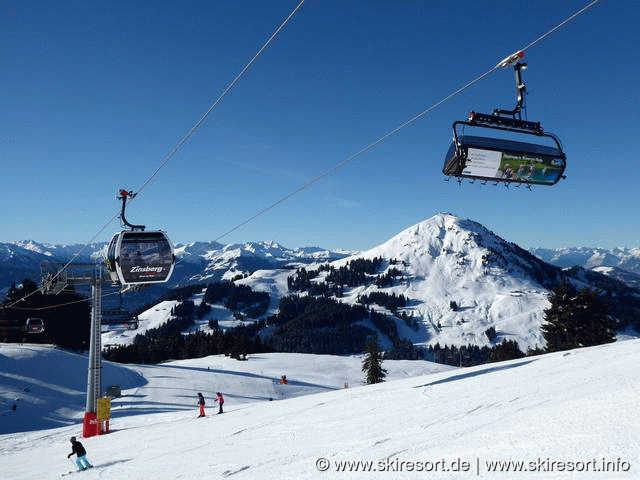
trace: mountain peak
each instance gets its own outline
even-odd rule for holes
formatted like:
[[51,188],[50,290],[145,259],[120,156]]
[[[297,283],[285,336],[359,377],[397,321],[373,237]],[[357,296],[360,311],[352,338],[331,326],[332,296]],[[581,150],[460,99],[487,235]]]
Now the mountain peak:
[[471,255],[481,258],[488,254],[490,249],[500,246],[505,246],[509,244],[476,222],[460,218],[448,213],[440,213],[404,230],[384,243],[358,256],[367,258],[380,257],[406,261],[404,262],[422,264],[429,263],[444,255],[466,256]]

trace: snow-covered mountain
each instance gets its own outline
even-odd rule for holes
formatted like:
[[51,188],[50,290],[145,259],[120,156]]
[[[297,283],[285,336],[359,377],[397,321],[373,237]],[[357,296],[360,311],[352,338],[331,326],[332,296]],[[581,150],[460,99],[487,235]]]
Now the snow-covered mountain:
[[334,262],[334,266],[338,267],[358,258],[371,259],[381,257],[386,260],[387,269],[399,269],[403,274],[400,281],[390,287],[380,288],[373,286],[357,287],[346,293],[344,301],[355,302],[358,296],[378,291],[407,297],[407,306],[400,311],[420,320],[422,326],[415,332],[398,322],[401,333],[415,343],[463,345],[467,344],[488,345],[492,343],[485,332],[492,326],[498,334],[492,341],[499,342],[505,339],[516,339],[523,349],[543,344],[539,327],[543,319],[543,310],[549,306],[547,298],[549,290],[559,279],[560,269],[547,264],[516,245],[503,240],[477,222],[461,219],[449,214],[439,214],[405,230],[386,242],[368,251]]
[[633,273],[627,270],[622,269],[617,267],[601,266],[597,266],[592,268],[593,271],[607,276],[615,279],[633,288],[640,290],[640,274]]
[[[564,272],[558,267],[546,263],[531,253],[499,237],[478,223],[448,214],[438,214],[405,230],[386,242],[365,252],[354,254],[344,251],[331,251],[318,248],[289,249],[273,242],[259,242],[225,245],[212,242],[176,246],[177,264],[171,282],[165,286],[156,286],[124,299],[139,302],[133,307],[153,301],[168,287],[233,279],[258,291],[267,291],[272,298],[268,314],[275,313],[280,299],[289,293],[287,279],[300,265],[312,270],[325,263],[337,269],[356,259],[384,258],[384,263],[379,274],[389,273],[392,269],[401,272],[390,287],[379,287],[371,283],[346,289],[338,301],[355,304],[360,296],[378,292],[405,296],[407,304],[394,314],[399,336],[423,345],[491,345],[506,339],[516,340],[523,350],[543,344],[540,328],[544,311],[549,305],[547,297],[562,275],[571,275],[578,286],[590,286],[607,291],[612,285],[597,280],[604,277],[597,272]],[[5,253],[0,259],[0,264],[19,265],[34,272],[43,259],[66,258],[79,250],[80,246],[64,247],[22,242],[18,244],[1,244]],[[103,245],[93,245],[82,254],[89,258],[97,256]],[[224,311],[213,320],[225,321],[226,315],[232,318],[232,312]],[[321,282],[327,276],[324,272],[315,281]],[[373,305],[376,309],[392,314],[383,308]]]
[[[367,251],[328,262],[332,252],[314,252],[317,264],[303,264],[310,272],[324,264],[325,270],[314,281],[325,281],[327,263],[336,270],[358,259],[384,258],[379,274],[383,275],[393,269],[402,272],[389,287],[377,287],[374,282],[347,289],[336,300],[350,304],[358,304],[358,298],[376,292],[405,297],[408,303],[395,313],[377,305],[371,307],[394,318],[399,336],[417,345],[468,345],[491,346],[505,339],[516,340],[523,351],[544,344],[540,330],[544,310],[549,307],[548,294],[560,279],[561,269],[547,264],[523,249],[502,239],[476,222],[461,219],[449,214],[438,214],[405,230],[386,242]],[[271,305],[267,315],[276,313],[280,298],[292,294],[287,285],[287,278],[295,273],[291,268],[300,257],[308,258],[308,252],[286,251],[276,244],[240,245],[196,247],[208,261],[204,274],[197,277],[200,282],[211,278],[211,272],[218,272],[213,278],[231,279],[252,262],[274,262],[266,268],[257,270],[236,282],[271,295]],[[231,325],[235,322],[233,313],[219,306],[202,319],[200,327],[206,330],[209,319]],[[158,307],[141,315],[140,328],[151,328],[158,325]],[[129,343],[137,332],[125,332],[116,336],[105,333],[104,344]],[[382,345],[386,348],[392,347],[392,341],[380,332]],[[202,294],[193,298],[197,305],[202,301]],[[486,334],[489,329],[495,330],[495,334]]]
[[78,254],[75,262],[82,263],[94,261],[97,257],[104,244],[78,245],[57,245],[38,243],[31,241],[21,241],[13,243],[0,243],[0,294],[4,293],[13,282],[18,283],[27,278],[38,282],[41,274],[41,263],[48,262],[63,264]]
[[[405,230],[386,242],[367,251],[334,261],[322,268],[318,265],[306,267],[310,273],[317,272],[312,282],[317,283],[327,282],[329,268],[338,269],[360,259],[384,259],[377,276],[399,270],[391,286],[377,287],[372,274],[368,283],[346,289],[335,300],[355,305],[359,298],[378,292],[407,298],[406,305],[394,313],[373,303],[373,308],[395,318],[399,336],[419,345],[494,345],[506,339],[517,341],[523,351],[544,344],[540,329],[551,289],[555,287],[562,276],[570,276],[578,287],[590,286],[605,291],[612,288],[609,279],[596,273],[582,270],[568,271],[546,263],[514,244],[506,241],[476,222],[458,218],[449,214],[438,214]],[[295,273],[289,270],[260,270],[236,283],[250,286],[255,290],[268,292],[272,298],[272,313],[280,298],[292,293],[287,286],[287,278]],[[233,319],[231,312],[223,314],[218,310],[212,313],[217,321]],[[392,341],[379,332],[384,348],[390,348]],[[625,289],[624,285],[613,282],[614,286]]]

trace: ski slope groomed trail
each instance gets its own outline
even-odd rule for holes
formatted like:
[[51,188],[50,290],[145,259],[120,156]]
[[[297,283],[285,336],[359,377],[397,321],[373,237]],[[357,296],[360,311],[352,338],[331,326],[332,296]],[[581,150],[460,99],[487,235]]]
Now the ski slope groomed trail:
[[[115,400],[111,434],[81,439],[95,468],[70,476],[85,479],[329,479],[426,478],[449,479],[640,479],[640,339],[458,370],[424,362],[384,362],[390,374],[387,382],[370,386],[362,385],[361,358],[284,354],[254,355],[244,363],[217,356],[153,366],[105,365],[105,377],[122,382],[123,398]],[[0,435],[0,479],[40,480],[57,478],[75,468],[65,456],[71,451],[69,436],[80,436],[85,358],[50,348],[4,346],[0,346],[0,381],[2,396],[1,425],[6,425],[25,408],[37,419],[39,410],[48,408],[45,420],[73,423],[48,429],[28,428]],[[197,418],[196,392],[202,391],[208,401],[206,418]],[[215,416],[214,391],[226,393],[225,414]],[[10,393],[23,395],[16,410],[6,409]],[[273,383],[284,373],[291,381],[288,386]],[[60,405],[73,397],[71,413]],[[74,384],[63,380],[76,375],[81,378]],[[46,406],[49,401],[59,406],[54,409]],[[70,365],[77,361],[77,372]]]

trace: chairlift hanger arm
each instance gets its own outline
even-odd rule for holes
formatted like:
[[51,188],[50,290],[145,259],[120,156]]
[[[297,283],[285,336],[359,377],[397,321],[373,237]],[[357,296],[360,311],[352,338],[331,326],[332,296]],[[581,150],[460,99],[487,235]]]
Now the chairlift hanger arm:
[[534,122],[499,116],[495,114],[485,114],[472,111],[469,114],[468,121],[458,121],[454,122],[454,127],[461,124],[471,126],[486,126],[500,130],[510,131],[515,132],[530,133],[538,135],[546,135],[540,122]]
[[495,109],[491,115],[474,112],[472,111],[469,116],[467,125],[488,125],[502,130],[513,131],[533,132],[538,135],[545,135],[540,122],[532,122],[522,119],[521,111],[526,109],[525,104],[526,87],[522,77],[521,71],[527,68],[527,64],[519,61],[524,58],[524,51],[517,51],[500,62],[496,67],[505,68],[513,65],[516,84],[517,102],[515,107],[511,110],[499,109]]
[[500,115],[505,115],[513,117],[515,119],[521,120],[521,111],[526,108],[525,104],[526,86],[522,78],[521,70],[527,68],[527,64],[525,63],[516,62],[513,66],[514,70],[516,84],[517,102],[513,110],[495,109],[493,114]]

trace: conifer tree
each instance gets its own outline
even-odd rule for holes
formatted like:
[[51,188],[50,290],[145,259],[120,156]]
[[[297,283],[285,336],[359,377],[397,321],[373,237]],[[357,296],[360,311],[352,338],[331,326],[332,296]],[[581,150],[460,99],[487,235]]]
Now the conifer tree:
[[504,361],[521,358],[526,355],[520,350],[518,343],[514,340],[502,340],[504,341],[497,345],[492,349],[488,359],[489,362],[497,362]]
[[549,297],[551,306],[544,311],[545,324],[542,325],[541,330],[545,339],[547,352],[570,349],[570,344],[569,335],[565,327],[571,314],[571,304],[572,300],[575,295],[575,290],[572,285],[567,282],[563,279],[557,288],[553,291]]
[[563,281],[549,298],[551,305],[544,313],[546,323],[541,327],[546,343],[545,351],[549,352],[566,350],[580,347],[597,345],[614,341],[615,337],[614,325],[608,314],[608,307],[594,291],[585,288],[578,292],[569,284]]
[[382,367],[382,358],[380,354],[380,348],[378,342],[377,336],[370,336],[366,346],[366,355],[362,367],[362,371],[365,372],[367,384],[374,384],[383,382],[387,372]]

